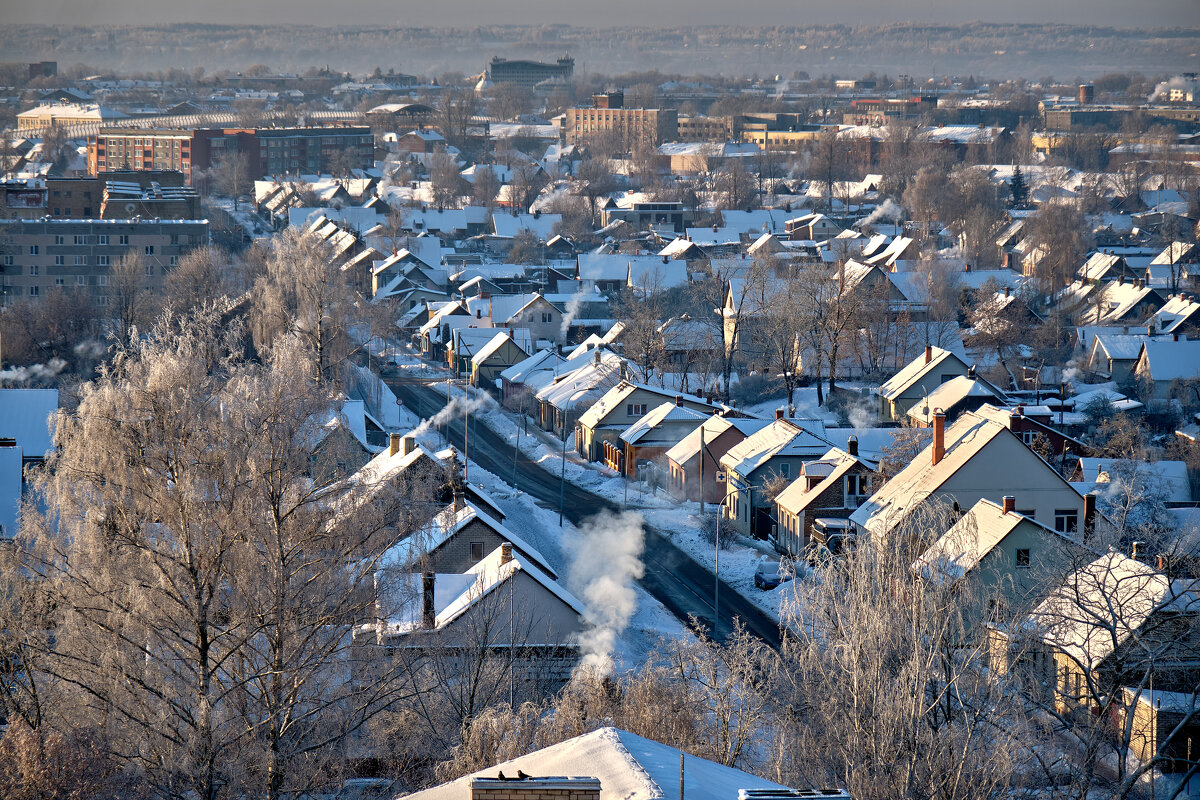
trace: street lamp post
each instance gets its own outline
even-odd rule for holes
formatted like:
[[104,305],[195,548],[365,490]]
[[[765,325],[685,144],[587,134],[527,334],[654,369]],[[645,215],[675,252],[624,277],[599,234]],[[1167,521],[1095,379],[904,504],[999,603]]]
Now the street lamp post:
[[574,392],[568,399],[563,412],[560,478],[559,519],[559,528],[563,527],[563,516],[565,485],[565,462],[566,444],[568,435],[566,427],[570,412],[575,402],[586,393],[586,389]]

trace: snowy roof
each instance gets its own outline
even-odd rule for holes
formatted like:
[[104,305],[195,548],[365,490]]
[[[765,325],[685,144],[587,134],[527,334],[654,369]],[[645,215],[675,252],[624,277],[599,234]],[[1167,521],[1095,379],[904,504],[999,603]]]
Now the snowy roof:
[[541,214],[537,215],[525,214],[516,215],[496,213],[492,215],[493,227],[497,236],[509,238],[514,238],[522,231],[529,231],[542,241],[546,241],[554,235],[554,229],[561,221],[561,214]]
[[714,414],[695,430],[666,452],[667,458],[679,464],[687,463],[700,452],[702,430],[706,446],[730,428],[735,428],[745,437],[771,424],[772,420],[728,417]]
[[23,118],[41,118],[45,117],[71,119],[88,119],[100,121],[128,118],[126,114],[111,108],[96,104],[52,103],[38,106],[17,115],[18,119]]
[[708,413],[677,404],[673,401],[663,403],[651,410],[623,432],[620,436],[621,440],[630,444],[637,444],[651,437],[661,423],[690,423],[697,427],[709,417]]
[[542,554],[505,526],[472,503],[466,502],[459,509],[449,506],[437,514],[422,528],[404,539],[388,550],[381,559],[381,565],[395,564],[404,567],[416,564],[421,557],[432,552],[473,521],[478,520],[493,531],[505,541],[512,543],[519,553],[528,556],[531,561],[551,576],[555,573]]
[[1147,324],[1153,324],[1157,330],[1163,333],[1171,333],[1177,328],[1189,320],[1195,318],[1200,309],[1200,303],[1188,296],[1177,294],[1169,297],[1164,305],[1147,320]]
[[818,420],[777,419],[729,449],[720,461],[722,466],[743,477],[749,476],[776,456],[786,457],[793,456],[816,458],[833,446],[824,436],[824,424]]
[[952,352],[936,346],[932,346],[930,360],[926,364],[924,352],[919,355],[887,381],[879,387],[878,394],[888,399],[893,399],[900,396],[911,387],[921,382],[929,374],[934,371],[945,362],[952,360],[957,361],[962,370],[966,371],[967,365]]
[[14,438],[27,458],[42,457],[54,447],[50,424],[59,406],[59,394],[57,389],[28,389],[10,388],[0,390],[0,438]]
[[[513,384],[527,384],[529,378],[535,373],[541,372],[553,376],[564,362],[552,349],[546,349],[533,354],[501,372],[501,378]],[[540,386],[530,388],[542,388]]]
[[810,489],[806,488],[807,481],[803,479],[794,480],[781,492],[776,497],[774,502],[781,508],[795,514],[804,510],[808,504],[817,498],[832,486],[837,485],[848,472],[857,464],[863,463],[857,458],[838,448],[833,448],[821,456],[820,462],[808,462],[804,469],[804,475],[809,476],[824,474],[823,478]]
[[1146,623],[1154,613],[1167,607],[1195,612],[1200,609],[1200,602],[1189,584],[1172,581],[1146,564],[1116,551],[1110,551],[1069,575],[1060,587],[1036,607],[1029,621],[1043,632],[1047,641],[1065,652],[1079,663],[1089,668],[1096,666]]
[[1080,482],[1073,484],[1083,492],[1094,490],[1105,492],[1124,481],[1123,474],[1129,466],[1150,486],[1162,491],[1166,502],[1190,502],[1192,498],[1186,462],[1174,460],[1162,460],[1155,462],[1132,462],[1109,458],[1095,457],[1080,457],[1078,463]]
[[[635,391],[639,390],[662,397],[664,401],[671,400],[672,404],[677,393],[661,388],[625,380],[610,389],[587,409],[580,418],[579,423],[586,427],[593,428],[600,424],[608,414],[619,408],[626,398]],[[685,401],[710,407],[707,401],[702,398],[691,395],[679,395]]]
[[[616,728],[608,727],[585,734],[429,789],[409,795],[407,800],[460,800],[468,795],[471,777],[494,777],[500,772],[511,774],[588,776],[598,778],[601,785],[600,800],[679,800],[681,750]],[[781,789],[785,787],[734,768],[693,756],[684,758],[684,785],[696,792],[710,798],[737,798],[740,789]]]
[[990,500],[980,499],[971,509],[933,543],[925,551],[911,567],[934,581],[944,579],[957,580],[976,568],[986,556],[1023,522],[1036,526],[1053,536],[1064,536],[1036,520],[1014,511],[1005,513],[1002,506]]
[[1143,345],[1143,353],[1148,365],[1150,377],[1156,382],[1200,377],[1200,340],[1147,339]]
[[968,398],[985,398],[999,400],[1005,399],[1001,392],[984,379],[965,376],[958,376],[941,384],[921,400],[917,401],[907,412],[908,416],[919,422],[932,424],[933,412],[938,409],[950,409]]
[[508,331],[504,331],[495,334],[488,342],[478,349],[472,357],[472,363],[477,365],[485,363],[488,358],[495,353],[503,346],[506,341],[513,340]]
[[624,360],[605,350],[597,351],[600,355],[600,363],[596,364],[593,360],[587,360],[578,367],[562,375],[553,383],[546,386],[537,393],[537,399],[556,408],[567,410],[588,407],[606,392],[623,380],[621,376],[624,370]]
[[1133,361],[1139,356],[1143,342],[1148,338],[1144,335],[1126,334],[1096,334],[1094,338],[1094,346],[1100,348],[1110,358],[1116,360],[1126,360]]

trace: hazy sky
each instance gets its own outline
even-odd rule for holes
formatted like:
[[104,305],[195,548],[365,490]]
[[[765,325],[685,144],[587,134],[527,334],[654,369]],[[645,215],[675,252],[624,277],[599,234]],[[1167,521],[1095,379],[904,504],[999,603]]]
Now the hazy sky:
[[739,24],[750,25],[783,24],[876,23],[906,21],[959,23],[974,20],[997,22],[1067,22],[1127,27],[1200,27],[1200,0],[521,0],[273,0],[0,0],[0,21],[13,23],[114,24],[146,24],[193,21],[228,23],[337,24],[397,24],[409,26],[469,26],[500,23],[534,24],[544,22],[605,26]]

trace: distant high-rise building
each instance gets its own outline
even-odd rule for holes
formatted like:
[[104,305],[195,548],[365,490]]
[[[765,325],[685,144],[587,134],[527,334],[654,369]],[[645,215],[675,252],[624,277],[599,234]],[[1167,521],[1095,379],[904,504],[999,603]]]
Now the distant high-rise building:
[[546,80],[555,80],[568,81],[573,77],[574,59],[569,56],[563,56],[554,63],[547,63],[529,60],[510,60],[497,56],[492,59],[487,71],[487,78],[493,83],[504,83],[532,87]]

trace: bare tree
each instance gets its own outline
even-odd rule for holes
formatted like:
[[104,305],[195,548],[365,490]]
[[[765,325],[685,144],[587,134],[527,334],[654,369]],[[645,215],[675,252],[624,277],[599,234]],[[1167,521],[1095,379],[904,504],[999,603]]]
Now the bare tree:
[[492,209],[501,187],[500,179],[493,168],[485,165],[476,168],[472,189],[472,196],[475,203]]
[[439,148],[433,157],[430,167],[430,179],[434,202],[438,208],[456,208],[462,195],[465,183],[460,173],[457,159],[444,148]]
[[252,185],[255,178],[251,173],[250,159],[247,154],[238,151],[224,154],[209,170],[210,179],[216,191],[233,199],[235,210],[239,207],[240,197],[245,194]]
[[152,294],[147,277],[147,271],[153,268],[138,251],[131,250],[118,259],[116,264],[110,268],[108,293],[109,305],[117,328],[116,332],[122,342],[127,342],[137,325],[145,322],[152,312]]
[[469,87],[450,89],[443,94],[438,110],[437,116],[440,129],[448,144],[452,145],[462,151],[468,146],[468,130],[477,112],[478,99],[473,90]]

